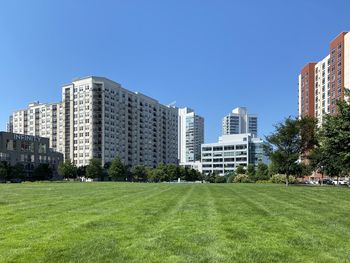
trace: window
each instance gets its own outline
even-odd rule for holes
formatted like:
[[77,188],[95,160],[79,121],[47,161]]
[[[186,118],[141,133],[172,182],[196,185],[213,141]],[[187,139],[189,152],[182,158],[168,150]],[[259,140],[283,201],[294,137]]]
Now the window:
[[213,151],[222,151],[223,149],[223,147],[221,146],[214,146],[213,149]]
[[6,147],[7,150],[15,150],[16,148],[16,141],[11,140],[7,140]]
[[203,146],[202,151],[211,151],[212,149],[212,147],[204,147]]
[[234,145],[229,145],[231,146],[224,146],[224,150],[234,150],[235,146],[234,148]]
[[47,154],[46,153],[46,145],[41,143],[40,142],[38,152],[41,153]]

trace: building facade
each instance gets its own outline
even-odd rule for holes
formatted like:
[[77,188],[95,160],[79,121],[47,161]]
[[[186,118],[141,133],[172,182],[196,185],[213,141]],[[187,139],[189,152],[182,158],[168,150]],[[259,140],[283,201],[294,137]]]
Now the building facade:
[[70,159],[78,166],[88,165],[90,158],[102,159],[102,165],[111,162],[117,155],[125,165],[135,165],[142,164],[148,166],[155,166],[160,163],[178,163],[178,108],[170,107],[161,104],[157,101],[140,93],[128,91],[119,84],[108,79],[99,77],[78,78],[71,83],[62,87],[63,101],[65,111],[64,124],[65,158]]
[[201,160],[201,146],[204,142],[204,118],[196,114],[192,109],[186,108],[180,108],[178,118],[178,157],[180,164],[185,163],[189,163]]
[[254,136],[257,136],[258,126],[258,119],[256,115],[254,114],[248,114],[248,112],[247,108],[243,107],[240,107],[233,109],[231,113],[224,117],[222,121],[222,135],[241,134],[250,133]]
[[299,75],[298,100],[298,105],[299,117],[306,116],[316,117],[319,125],[321,125],[326,114],[336,114],[337,110],[336,105],[336,101],[344,98],[345,89],[350,89],[350,32],[341,32],[336,38],[331,41],[329,54],[324,58],[318,62],[313,62],[306,64]]
[[155,166],[160,163],[178,163],[178,108],[162,105],[156,100],[142,94],[124,89],[120,84],[103,77],[90,76],[76,79],[62,87],[62,102],[50,104],[34,103],[30,104],[27,109],[16,111],[9,118],[8,130],[17,133],[49,138],[51,147],[64,154],[64,159],[69,159],[78,166],[88,165],[90,159],[94,158],[101,159],[103,165],[112,161],[115,157],[119,157],[125,165],[135,165],[142,164],[148,166]]
[[49,138],[50,146],[55,151],[63,152],[63,125],[64,111],[62,103],[45,103],[33,102],[35,103],[30,103],[26,109],[16,111],[10,116],[8,125],[7,129],[9,133],[10,132],[35,136],[39,136]]
[[202,144],[202,151],[201,155],[202,171],[204,174],[213,173],[217,173],[220,175],[224,175],[235,170],[238,166],[242,166],[246,167],[248,164],[252,164],[256,165],[261,162],[266,163],[268,162],[267,158],[264,153],[263,147],[264,143],[261,139],[257,138],[247,132],[246,134],[226,135],[219,137],[219,142],[216,143]]
[[40,164],[49,164],[53,171],[56,175],[58,166],[63,160],[63,154],[57,152],[50,148],[49,139],[37,136],[28,135],[6,132],[0,132],[0,162],[5,162],[12,166],[13,166],[19,163],[23,164],[25,171],[27,179],[30,179],[33,172],[35,168]]

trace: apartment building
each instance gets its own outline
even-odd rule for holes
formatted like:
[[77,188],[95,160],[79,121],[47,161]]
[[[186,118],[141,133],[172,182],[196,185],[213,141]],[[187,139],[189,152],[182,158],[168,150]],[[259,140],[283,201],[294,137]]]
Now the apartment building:
[[28,108],[16,111],[9,117],[8,131],[24,134],[49,138],[51,148],[64,154],[65,159],[69,159],[78,166],[87,165],[92,157],[101,159],[103,165],[111,161],[118,155],[126,165],[136,165],[141,164],[149,166],[155,166],[160,163],[178,163],[178,108],[162,105],[156,100],[137,92],[133,92],[125,89],[119,84],[106,78],[91,76],[89,77],[79,78],[62,87],[62,102],[49,104],[36,102],[29,104]]
[[204,118],[196,114],[192,109],[188,108],[180,108],[178,111],[179,115],[178,116],[178,158],[181,164],[188,163],[192,163],[201,159],[201,144],[204,143]]
[[259,162],[268,163],[268,160],[264,153],[263,145],[265,144],[263,140],[255,137],[249,133],[244,134],[222,135],[217,143],[202,144],[201,158],[202,168],[201,166],[203,174],[213,173],[217,173],[220,175],[224,175],[235,170],[240,165],[245,167],[249,164],[257,165]]
[[350,34],[347,32],[341,32],[336,38],[331,41],[330,46],[329,54],[318,62],[311,62],[306,64],[301,71],[299,75],[298,88],[298,105],[299,117],[304,116],[309,116],[317,118],[319,125],[321,125],[326,114],[337,114],[336,101],[340,99],[344,99],[344,89],[350,89]]
[[63,122],[64,112],[62,103],[45,103],[33,102],[35,103],[30,103],[26,109],[16,111],[10,116],[8,125],[7,130],[14,133],[45,137],[45,138],[49,138],[50,148],[56,151],[63,152]]
[[140,93],[130,91],[123,88],[117,83],[106,78],[91,76],[77,79],[62,87],[63,103],[65,109],[64,124],[64,153],[66,159],[70,159],[78,166],[87,165],[92,157],[101,159],[103,164],[110,162],[117,156],[127,165],[136,165],[141,164],[149,166],[155,166],[160,163],[178,163],[178,108],[166,106],[151,98]]
[[247,133],[251,133],[253,136],[257,136],[258,126],[258,120],[257,115],[253,114],[248,114],[248,109],[245,107],[240,107],[233,109],[231,113],[224,117],[222,121],[222,135],[241,134]]

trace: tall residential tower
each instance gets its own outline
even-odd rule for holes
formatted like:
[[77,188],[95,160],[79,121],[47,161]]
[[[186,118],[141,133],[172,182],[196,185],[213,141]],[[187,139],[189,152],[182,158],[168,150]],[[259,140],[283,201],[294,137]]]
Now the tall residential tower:
[[234,109],[233,109],[231,113],[224,117],[222,121],[222,135],[240,134],[249,133],[256,137],[257,136],[258,126],[257,116],[254,114],[248,114],[248,112],[247,108],[243,107],[239,107]]
[[103,165],[118,157],[127,165],[138,165],[155,166],[160,163],[178,163],[178,108],[161,105],[158,101],[142,94],[124,89],[118,83],[102,77],[89,76],[84,78],[79,78],[62,87],[62,102],[51,104],[31,103],[27,109],[14,112],[9,119],[8,130],[20,134],[36,135],[49,138],[51,147],[64,154],[65,160],[69,159],[78,166],[88,165],[90,159],[94,158],[101,159]]
[[340,99],[344,99],[344,93],[345,89],[350,89],[350,32],[341,32],[336,38],[331,41],[330,46],[329,54],[318,62],[312,62],[305,65],[299,76],[299,88],[298,105],[299,117],[304,116],[311,116],[317,118],[319,125],[322,124],[324,116],[327,114],[336,114],[336,101]]
[[45,103],[33,102],[35,103],[30,103],[26,109],[16,111],[10,116],[8,126],[7,128],[9,132],[49,138],[50,148],[52,148],[56,151],[63,152],[64,147],[63,136],[63,124],[64,112],[62,103]]
[[186,108],[179,109],[178,128],[178,156],[180,163],[186,163],[198,161],[201,159],[201,144],[204,143],[204,118],[196,114],[192,109]]

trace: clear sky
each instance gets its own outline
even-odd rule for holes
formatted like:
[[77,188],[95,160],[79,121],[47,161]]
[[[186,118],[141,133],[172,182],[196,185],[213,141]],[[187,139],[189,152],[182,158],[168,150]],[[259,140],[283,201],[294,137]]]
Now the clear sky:
[[23,108],[31,101],[52,102],[61,101],[61,86],[76,77],[91,75],[104,76],[121,84],[129,90],[141,92],[166,104],[176,101],[178,107],[189,106],[205,118],[205,142],[215,142],[220,134],[222,117],[238,106],[245,106],[259,117],[259,135],[264,136],[273,131],[273,125],[290,115],[295,116],[297,112],[298,73],[306,62],[319,60],[328,54],[330,42],[340,31],[350,31],[350,0],[261,1],[207,0],[165,0],[83,1],[61,0],[30,1],[2,0],[0,7],[0,129],[5,130],[8,117],[12,111]]

